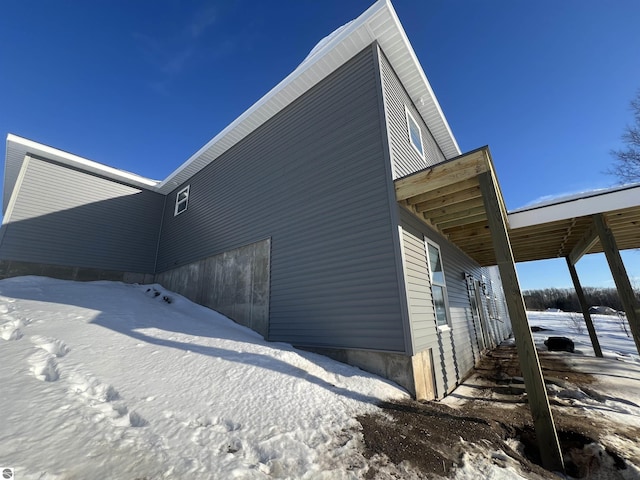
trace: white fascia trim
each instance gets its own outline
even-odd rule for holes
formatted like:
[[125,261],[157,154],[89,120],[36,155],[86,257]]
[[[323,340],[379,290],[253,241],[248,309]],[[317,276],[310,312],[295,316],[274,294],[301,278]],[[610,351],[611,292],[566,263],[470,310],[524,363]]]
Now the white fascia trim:
[[128,183],[141,184],[148,187],[155,187],[160,183],[156,180],[149,179],[126,171],[114,168],[55,148],[32,141],[12,134],[7,134],[7,143],[11,142],[23,146],[26,154],[30,153],[74,166],[86,171],[102,174],[110,178]]
[[[433,105],[444,128],[448,135],[453,147],[458,154],[448,158],[452,158],[462,153],[437,99],[411,44],[393,6],[387,1],[390,13],[394,20],[403,42],[416,69],[427,91],[429,98]],[[423,98],[412,98],[418,110],[421,110],[422,102]],[[444,150],[443,146],[439,146]]]
[[509,228],[514,229],[578,217],[613,211],[633,207],[640,206],[640,184],[633,185],[612,190],[587,192],[581,197],[546,205],[519,210],[508,214]]
[[[175,170],[164,180],[156,186],[161,190],[185,169],[202,155],[266,104],[270,102],[276,95],[287,88],[295,80],[306,72],[346,38],[365,23],[380,10],[391,5],[388,0],[379,0],[357,18],[339,28],[336,35],[327,37],[320,42],[326,41],[324,45],[316,51],[307,56],[298,67],[231,123]],[[373,42],[373,36],[370,41]]]
[[[251,117],[259,118],[261,109],[272,110],[260,123],[265,122],[307,91],[312,85],[305,86],[302,92],[295,82],[305,74],[315,77],[322,75],[313,85],[334,71],[336,67],[327,68],[321,64],[335,51],[353,35],[358,31],[362,35],[362,26],[366,28],[369,43],[376,41],[381,42],[384,32],[378,36],[374,34],[370,24],[382,18],[392,23],[391,29],[399,38],[403,45],[403,52],[400,59],[395,59],[393,54],[387,53],[389,60],[393,63],[409,61],[420,80],[417,86],[410,89],[410,94],[416,107],[447,158],[451,158],[462,154],[446,119],[396,13],[389,0],[378,0],[360,16],[339,28],[331,34],[320,41],[298,67],[175,170],[164,180],[157,185],[158,191],[167,193],[187,181],[193,173],[187,176],[182,173],[194,163],[199,171],[204,165],[197,167],[199,159],[217,146],[227,141],[224,152],[250,133],[259,125],[251,125]],[[289,90],[297,92],[289,101],[283,104],[282,99]],[[434,116],[438,119],[430,123],[425,120]],[[381,43],[381,48],[385,50],[385,45]],[[336,63],[329,60],[328,64]]]

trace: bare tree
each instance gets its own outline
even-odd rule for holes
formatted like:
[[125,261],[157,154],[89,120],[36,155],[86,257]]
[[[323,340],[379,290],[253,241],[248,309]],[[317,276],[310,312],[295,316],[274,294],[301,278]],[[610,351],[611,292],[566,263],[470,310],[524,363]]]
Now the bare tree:
[[613,167],[606,172],[608,173],[617,176],[622,183],[632,182],[636,182],[640,181],[640,90],[638,90],[635,98],[631,100],[630,104],[634,119],[634,124],[627,126],[621,138],[626,145],[626,148],[611,151],[614,161]]

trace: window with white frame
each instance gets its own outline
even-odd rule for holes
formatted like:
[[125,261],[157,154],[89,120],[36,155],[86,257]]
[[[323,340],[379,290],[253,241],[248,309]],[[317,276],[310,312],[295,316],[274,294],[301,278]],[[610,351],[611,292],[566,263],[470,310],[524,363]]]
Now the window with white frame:
[[427,240],[426,245],[429,272],[432,289],[432,298],[434,306],[437,326],[442,327],[449,325],[448,314],[448,304],[446,286],[441,254],[439,247],[435,244]]
[[416,120],[405,105],[406,118],[407,122],[407,131],[409,140],[411,144],[423,159],[424,157],[424,152],[420,127]]
[[177,192],[175,204],[174,216],[176,216],[183,212],[187,210],[189,197],[190,185],[189,185]]

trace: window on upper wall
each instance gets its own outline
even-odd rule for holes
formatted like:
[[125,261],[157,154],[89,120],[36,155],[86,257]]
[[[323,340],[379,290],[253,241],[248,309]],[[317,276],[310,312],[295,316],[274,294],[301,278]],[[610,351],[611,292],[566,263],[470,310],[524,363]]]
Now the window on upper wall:
[[426,245],[429,273],[431,282],[432,294],[432,298],[435,310],[436,322],[438,327],[444,327],[449,325],[447,292],[441,255],[439,247],[430,241],[426,241]]
[[405,110],[407,123],[407,127],[408,137],[411,144],[422,158],[424,158],[424,152],[420,127],[416,120],[405,105]]
[[189,197],[190,185],[189,185],[177,192],[174,212],[174,216],[176,216],[183,212],[187,210]]

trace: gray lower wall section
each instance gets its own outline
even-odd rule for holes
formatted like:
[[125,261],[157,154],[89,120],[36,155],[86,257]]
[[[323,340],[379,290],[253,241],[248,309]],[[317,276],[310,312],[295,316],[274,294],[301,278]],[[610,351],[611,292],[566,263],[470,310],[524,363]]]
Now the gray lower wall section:
[[156,252],[164,197],[160,194],[120,183],[39,158],[26,157],[13,194],[13,199],[0,232],[0,259],[36,263],[142,273],[154,273]]
[[131,272],[125,272],[82,267],[74,267],[62,265],[40,264],[28,262],[5,260],[0,260],[0,279],[29,275],[34,275],[60,279],[64,280],[85,281],[95,281],[99,280],[120,281],[127,283],[149,284],[154,282],[154,276],[151,274],[146,274]]
[[269,239],[261,241],[197,261],[156,275],[156,281],[168,289],[183,295],[191,300],[220,312],[239,323],[252,329],[267,338],[269,322],[270,256],[271,243]]

